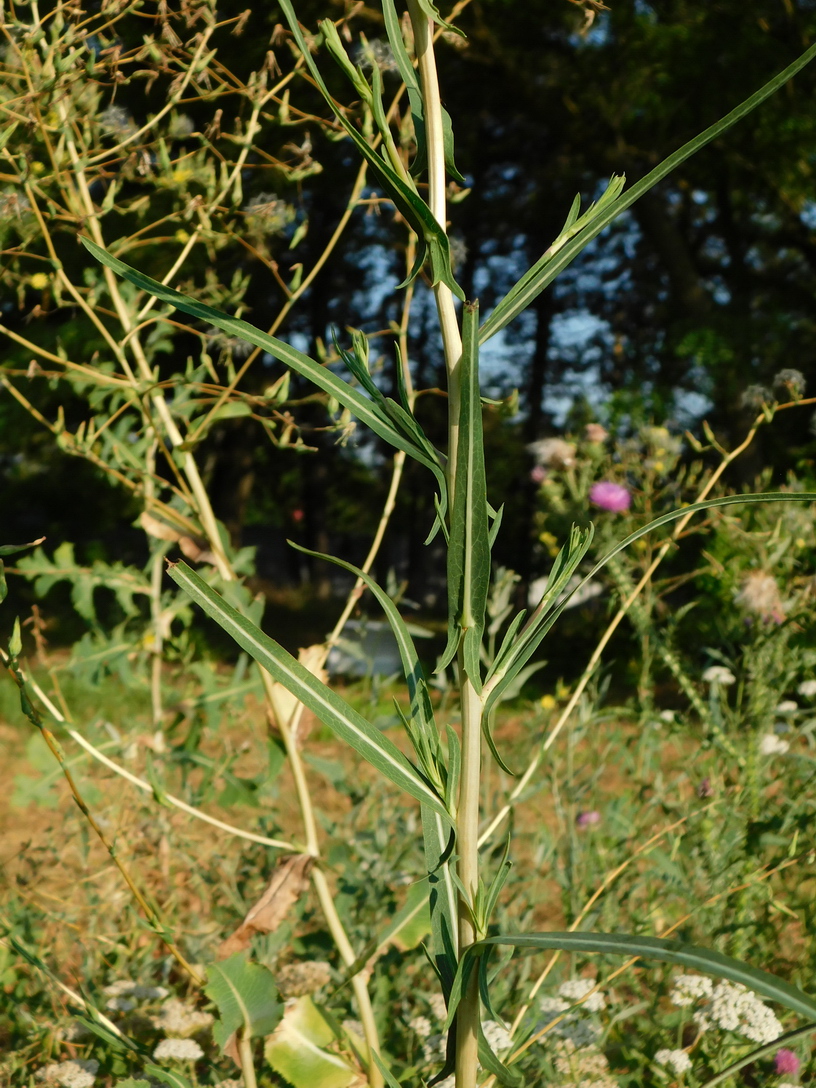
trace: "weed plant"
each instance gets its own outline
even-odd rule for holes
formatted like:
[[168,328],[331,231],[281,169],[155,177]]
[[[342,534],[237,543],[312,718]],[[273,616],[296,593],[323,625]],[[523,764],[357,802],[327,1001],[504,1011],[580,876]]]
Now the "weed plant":
[[[252,110],[238,158],[216,181],[205,150],[174,166],[155,117],[149,124],[171,199],[168,222],[188,213],[197,222],[161,282],[121,260],[139,248],[138,231],[106,245],[102,216],[117,209],[115,184],[100,202],[89,173],[113,153],[92,149],[114,122],[117,154],[145,133],[94,101],[72,66],[89,48],[81,13],[60,5],[46,20],[35,7],[10,51],[20,84],[37,74],[41,97],[62,78],[65,92],[38,124],[50,165],[29,171],[24,149],[7,142],[18,218],[33,215],[25,245],[45,244],[55,291],[83,313],[115,363],[86,366],[22,340],[77,385],[97,413],[72,432],[38,414],[67,451],[94,462],[142,502],[141,525],[155,544],[146,572],[108,563],[79,569],[68,544],[15,561],[42,591],[67,575],[77,608],[101,638],[80,647],[86,684],[101,661],[112,690],[130,692],[149,662],[150,711],[144,736],[126,736],[107,718],[83,728],[41,640],[36,667],[24,665],[19,622],[3,657],[36,735],[57,761],[83,822],[71,846],[75,878],[105,877],[82,901],[96,943],[69,986],[46,950],[62,946],[42,905],[20,894],[4,927],[4,988],[15,1000],[6,1029],[14,1039],[30,1024],[34,1041],[13,1053],[12,1074],[85,1088],[101,1077],[135,1088],[243,1082],[321,1088],[410,1085],[737,1083],[749,1066],[765,1077],[801,1075],[800,1045],[815,1028],[816,1000],[798,987],[810,974],[808,882],[788,883],[809,855],[813,656],[803,638],[811,590],[794,556],[806,552],[813,519],[786,512],[816,497],[795,483],[775,493],[717,494],[724,471],[774,415],[803,401],[798,379],[785,382],[789,399],[764,401],[743,444],[727,451],[706,436],[719,461],[678,470],[678,438],[652,428],[611,460],[596,429],[582,448],[537,449],[549,511],[540,531],[553,563],[532,612],[512,615],[512,572],[491,572],[491,551],[502,517],[486,493],[478,348],[520,314],[597,234],[677,165],[760,104],[816,55],[816,47],[628,190],[621,176],[583,213],[577,197],[558,239],[484,320],[454,279],[446,226],[447,180],[457,179],[450,119],[442,108],[433,40],[457,29],[427,0],[382,3],[388,46],[409,98],[406,115],[382,100],[383,45],[363,42],[356,67],[331,19],[307,39],[289,0],[279,0],[299,59],[272,91],[261,73],[243,89]],[[196,240],[217,249],[210,216],[240,203],[242,170],[263,110],[302,74],[332,110],[321,126],[352,143],[365,164],[351,208],[367,179],[407,231],[404,321],[395,331],[397,400],[385,396],[370,370],[369,342],[360,331],[335,344],[343,375],[275,336],[241,320],[241,284],[171,286]],[[361,423],[397,451],[392,487],[365,566],[321,556],[355,576],[355,588],[328,642],[293,656],[260,629],[262,606],[246,586],[252,555],[234,550],[216,518],[196,456],[197,442],[224,413],[254,414],[278,442],[292,437],[282,378],[261,410],[239,393],[235,349],[246,341],[321,390],[342,433]],[[437,500],[430,533],[447,546],[448,633],[432,687],[401,612],[369,574],[407,456],[426,467]],[[398,644],[406,682],[396,699],[400,742],[373,723],[381,711],[324,682],[325,657],[365,588],[384,612]],[[517,695],[538,650],[567,605],[603,575],[621,602],[576,686],[553,694],[505,735],[511,715],[496,712]],[[448,451],[435,449],[415,417],[407,327],[418,275],[434,290],[448,375]],[[700,659],[685,660],[656,625],[666,594],[713,579],[743,627]],[[598,662],[611,636],[629,614],[639,641],[638,713],[608,704]],[[80,776],[81,751],[151,798],[142,834],[97,813],[104,795]],[[222,25],[207,5],[186,14],[205,27],[174,59],[181,66],[164,117],[170,117],[188,83],[228,85],[208,46]],[[100,270],[81,288],[64,268],[43,210],[59,193]],[[652,577],[699,512],[712,520],[715,546],[705,563],[662,585]],[[243,651],[231,675],[203,667],[185,633],[196,620],[191,601],[220,626]],[[192,319],[204,345],[201,361],[162,379],[153,361],[178,310]],[[234,744],[252,714],[225,725],[216,703],[261,702],[275,731]],[[660,703],[654,680],[659,661],[695,711],[697,734]],[[97,588],[113,589],[132,624],[103,636],[93,600]],[[243,207],[247,238],[274,212],[276,233],[288,224],[287,210],[267,201]],[[356,113],[338,104],[321,74],[330,58],[354,88]],[[121,903],[121,881],[134,899],[136,924],[107,932],[104,905]],[[212,835],[198,860],[178,827],[179,810]],[[213,805],[258,807],[252,832],[211,814]],[[21,889],[42,880],[48,844],[17,871]],[[42,783],[19,783],[19,799],[51,804]],[[249,891],[272,851],[277,860],[265,891]],[[227,345],[225,386],[205,348]],[[221,856],[226,835],[253,843],[237,856]],[[163,584],[164,556],[175,546],[196,566],[172,561]],[[186,205],[184,186],[196,178],[206,191]],[[10,373],[4,387],[36,415]],[[284,287],[292,306],[306,279]],[[189,886],[173,888],[173,871],[189,873]],[[33,988],[30,971],[47,979],[53,990]],[[92,834],[110,861],[98,867]],[[773,949],[776,974],[758,967]],[[135,195],[130,212],[156,206]],[[317,802],[327,782],[334,807]],[[4,546],[3,557],[34,546]],[[585,517],[594,504],[599,532]]]

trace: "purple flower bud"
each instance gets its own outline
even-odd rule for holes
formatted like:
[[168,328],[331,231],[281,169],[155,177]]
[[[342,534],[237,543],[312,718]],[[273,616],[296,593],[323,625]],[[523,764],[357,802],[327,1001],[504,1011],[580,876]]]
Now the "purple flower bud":
[[547,478],[547,471],[545,467],[537,464],[530,472],[530,477],[533,482],[540,484]]
[[787,1048],[783,1048],[777,1051],[774,1061],[775,1071],[779,1074],[794,1074],[798,1073],[801,1063],[796,1053]]
[[631,502],[631,495],[627,488],[622,485],[609,481],[601,481],[592,485],[589,494],[591,503],[601,509],[612,512],[623,512],[629,509]]
[[592,810],[579,813],[576,818],[576,825],[579,827],[587,827],[597,825],[601,820],[601,814],[596,810]]
[[704,799],[712,797],[714,793],[714,791],[709,777],[705,777],[699,784],[697,788],[697,795],[700,799]]

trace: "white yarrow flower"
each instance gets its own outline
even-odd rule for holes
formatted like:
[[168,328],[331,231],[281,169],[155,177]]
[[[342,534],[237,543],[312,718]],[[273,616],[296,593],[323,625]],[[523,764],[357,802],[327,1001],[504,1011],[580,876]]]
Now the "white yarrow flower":
[[408,1026],[419,1038],[428,1038],[432,1033],[432,1025],[429,1019],[424,1016],[416,1016],[409,1021]]
[[670,1066],[676,1074],[680,1075],[690,1069],[692,1064],[691,1060],[685,1050],[664,1048],[657,1051],[655,1055],[655,1061],[662,1066]]
[[214,1018],[212,1014],[187,1006],[177,998],[171,998],[164,1003],[156,1016],[151,1017],[153,1025],[168,1036],[189,1037],[204,1029],[208,1028],[213,1022]]
[[670,993],[670,999],[676,1006],[683,1007],[691,1006],[697,1001],[703,998],[710,998],[713,991],[713,983],[708,977],[699,975],[683,974],[675,979],[673,987]]
[[489,1046],[494,1051],[504,1051],[509,1049],[512,1044],[512,1039],[509,1033],[508,1025],[492,1020],[486,1020],[482,1022],[482,1029]]
[[[592,991],[596,984],[592,979],[582,979],[567,980],[559,986],[558,992],[561,997],[573,1001],[579,1001]],[[593,994],[581,1003],[583,1008],[593,1012],[602,1010],[607,1006],[603,993],[598,992]]]
[[797,689],[798,694],[806,698],[812,698],[816,696],[816,679],[810,679],[802,682]]
[[760,753],[766,756],[786,753],[790,747],[788,742],[775,734],[766,734],[761,737],[759,747]]
[[721,982],[713,989],[710,1005],[706,1010],[710,1020],[723,1029],[736,1032],[757,1043],[763,1044],[772,1042],[782,1034],[783,1027],[773,1012],[743,985]]
[[795,713],[799,709],[797,703],[793,700],[784,700],[777,705],[776,710],[777,713],[783,715],[787,715]]
[[36,1075],[37,1079],[59,1084],[64,1088],[91,1088],[94,1082],[99,1065],[98,1061],[91,1059],[85,1060],[73,1059],[58,1063],[52,1063],[37,1071]]
[[159,1043],[152,1054],[155,1060],[167,1059],[174,1060],[195,1061],[203,1057],[204,1051],[196,1041],[191,1039],[167,1038]]
[[731,670],[724,666],[712,665],[705,670],[702,675],[703,681],[712,685],[729,686],[736,682],[736,678]]

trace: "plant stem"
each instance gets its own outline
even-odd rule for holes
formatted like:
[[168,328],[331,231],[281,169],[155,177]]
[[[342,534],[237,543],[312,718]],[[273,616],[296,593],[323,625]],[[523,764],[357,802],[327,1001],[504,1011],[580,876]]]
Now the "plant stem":
[[[458,854],[458,876],[465,891],[459,895],[459,957],[478,938],[472,913],[479,879],[478,833],[480,804],[482,700],[466,674],[460,651],[459,667],[462,732],[462,767],[456,826],[456,846]],[[417,0],[408,0],[421,86],[428,160],[429,206],[438,223],[447,229],[445,164],[441,101],[433,47],[433,21],[426,17]],[[434,289],[448,377],[448,473],[449,510],[454,508],[456,467],[460,414],[460,368],[462,341],[452,293],[446,285],[437,282]],[[456,1088],[475,1088],[478,1064],[478,1035],[480,1023],[480,1003],[477,976],[475,971],[459,1004],[456,1022]]]
[[244,1085],[244,1088],[257,1088],[257,1084],[252,1051],[252,1043],[251,1038],[248,1032],[242,1031],[238,1038],[238,1048]]

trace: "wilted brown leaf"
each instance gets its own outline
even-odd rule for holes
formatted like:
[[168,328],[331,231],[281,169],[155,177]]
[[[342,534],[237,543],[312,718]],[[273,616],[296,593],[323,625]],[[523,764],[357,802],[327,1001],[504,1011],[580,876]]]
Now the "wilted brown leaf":
[[178,531],[166,523],[156,518],[145,511],[140,516],[140,523],[145,532],[157,539],[173,542],[177,542],[181,535]]
[[[281,725],[290,725],[300,701],[282,685],[276,682],[272,686],[273,690],[272,709],[274,720],[269,722],[274,729],[280,730]],[[324,668],[327,647],[323,644],[316,644],[299,650],[297,660],[323,683],[327,683],[328,675]],[[310,712],[304,710],[300,719],[295,742],[299,748],[309,734],[313,718]]]
[[217,959],[225,959],[249,946],[252,934],[274,932],[308,886],[310,872],[314,862],[313,856],[304,854],[286,856],[281,858],[269,884],[261,897],[251,908],[239,928],[219,946]]

